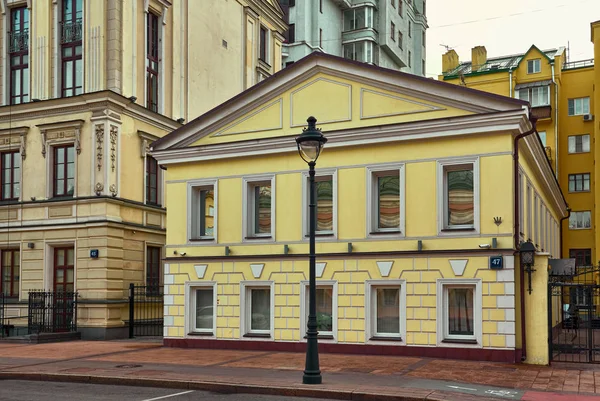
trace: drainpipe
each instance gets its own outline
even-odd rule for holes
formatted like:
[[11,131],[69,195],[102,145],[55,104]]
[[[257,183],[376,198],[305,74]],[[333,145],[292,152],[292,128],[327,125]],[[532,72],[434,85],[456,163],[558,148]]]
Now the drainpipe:
[[513,98],[513,72],[512,67],[509,71],[509,97]]
[[[530,130],[518,135],[514,138],[513,155],[514,190],[514,235],[513,237],[514,241],[515,257],[520,247],[519,239],[520,231],[519,188],[520,184],[519,179],[519,140],[536,132],[536,124],[537,118],[530,114],[530,122],[532,123],[532,127]],[[523,269],[520,265],[520,298],[521,320],[522,354],[521,358],[523,362],[526,358],[526,339],[525,316],[525,301],[524,280],[525,278]]]
[[555,108],[554,106],[555,112],[555,173],[556,177],[559,177],[559,162],[558,164],[559,154],[558,142],[559,132],[559,121],[558,104],[559,106],[558,99],[558,91],[559,91],[557,83],[555,79],[555,65],[553,62],[551,66],[552,68],[552,83],[554,84],[555,94]]
[[570,218],[571,212],[571,208],[569,207],[567,207],[567,216],[560,219],[559,236],[560,234],[560,257],[562,260],[563,256],[563,221]]

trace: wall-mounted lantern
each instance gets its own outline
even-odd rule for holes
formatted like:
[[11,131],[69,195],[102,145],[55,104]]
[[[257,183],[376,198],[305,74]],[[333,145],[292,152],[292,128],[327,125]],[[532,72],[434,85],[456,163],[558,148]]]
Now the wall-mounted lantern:
[[536,271],[533,267],[535,259],[535,255],[536,249],[532,242],[527,241],[520,244],[520,257],[521,265],[524,269],[524,270],[528,275],[528,291],[530,295],[532,291],[531,282],[531,274]]

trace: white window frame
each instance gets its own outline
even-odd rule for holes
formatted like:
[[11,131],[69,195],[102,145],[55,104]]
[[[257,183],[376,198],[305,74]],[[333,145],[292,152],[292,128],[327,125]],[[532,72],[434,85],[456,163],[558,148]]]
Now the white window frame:
[[[269,175],[251,176],[242,178],[242,231],[242,242],[275,242],[276,202],[275,174]],[[269,183],[271,187],[271,232],[268,234],[256,234],[255,231],[254,207],[255,203],[253,188],[258,184],[265,184]]]
[[[406,280],[401,279],[395,280],[365,280],[365,338],[368,343],[374,343],[381,344],[381,340],[388,340],[385,344],[396,345],[405,345],[406,343]],[[396,341],[388,341],[395,336],[387,334],[377,335],[376,328],[376,311],[375,309],[377,304],[375,298],[377,294],[376,289],[385,287],[392,288],[400,287],[399,314],[400,335]]]
[[[338,231],[338,194],[337,169],[317,169],[315,176],[315,180],[319,177],[328,176],[332,176],[333,202],[333,230],[330,232],[316,232],[317,236],[316,237],[317,240],[324,239],[337,239]],[[302,210],[303,232],[303,239],[308,242],[309,230],[309,198],[309,175],[307,171],[302,171]]]
[[[541,86],[539,87],[524,88],[517,90],[517,97],[521,100],[529,101],[532,107],[542,107],[550,105],[550,86]],[[541,90],[542,88],[546,88],[547,91],[547,95],[542,103],[534,103],[533,100],[534,99],[533,92]],[[541,96],[537,96],[537,99],[540,99]],[[525,95],[522,95],[522,92],[525,92]]]
[[593,227],[591,212],[590,210],[583,210],[581,211],[575,211],[571,212],[571,217],[575,217],[575,221],[577,221],[577,217],[576,219],[577,214],[582,213],[589,213],[590,217],[590,227],[579,227],[571,228],[571,218],[569,218],[569,224],[568,229],[571,230],[591,230]]
[[[366,179],[367,197],[366,199],[367,211],[366,215],[367,221],[366,227],[367,231],[366,236],[369,238],[386,236],[405,237],[405,165],[396,163],[374,166],[370,166],[366,167]],[[378,182],[377,177],[386,176],[386,173],[395,173],[396,171],[399,175],[400,219],[399,226],[394,229],[382,229],[378,227],[377,214],[378,203],[377,201],[378,195]]]
[[[480,191],[479,156],[466,157],[438,160],[437,165],[438,169],[437,176],[438,230],[438,235],[448,236],[465,235],[471,235],[480,233]],[[448,215],[447,206],[447,189],[446,170],[458,167],[467,166],[472,164],[473,174],[474,210],[474,222],[473,226],[450,226],[446,223]]]
[[[205,180],[196,180],[187,182],[187,234],[186,243],[189,244],[199,245],[206,244],[214,244],[217,242],[218,218],[218,179],[207,179]],[[206,236],[195,237],[193,234],[193,200],[193,192],[196,190],[212,187],[214,192],[214,224],[213,235],[212,237]]]
[[[567,109],[568,113],[568,116],[577,116],[581,115],[590,114],[590,98],[588,97],[582,97],[578,98],[574,98],[568,99],[568,105]],[[579,114],[577,111],[577,104],[579,100],[581,103],[580,108],[581,106],[581,111]],[[570,113],[570,104],[573,104],[573,114]],[[587,110],[586,112],[586,107],[587,106]],[[587,105],[586,105],[586,101],[587,101]]]
[[[332,332],[319,332],[320,335],[329,336],[333,336],[333,339],[323,338],[322,340],[319,336],[320,341],[328,341],[337,342],[337,338],[338,326],[337,322],[338,318],[338,308],[337,304],[338,292],[338,282],[335,280],[316,280],[316,287],[332,287]],[[300,337],[301,341],[306,341],[305,337],[307,329],[309,301],[309,281],[303,279],[300,283]]]
[[[591,150],[591,139],[590,134],[583,134],[579,135],[574,135],[568,136],[568,153],[570,154],[574,154],[589,153]],[[580,152],[579,153],[576,149],[577,138],[579,137],[581,138],[582,146],[582,151]],[[586,151],[584,148],[584,139],[587,135],[588,139],[588,148]],[[572,139],[570,138],[573,138],[575,150],[572,152],[570,151],[571,147],[571,143]]]
[[[274,289],[274,281],[240,281],[240,339],[250,339],[255,341],[261,339],[263,339],[271,341],[274,337],[274,314],[275,310],[274,303],[275,298]],[[264,289],[267,288],[270,290],[270,330],[266,331],[251,331],[251,304],[250,295],[252,289]],[[263,334],[268,334],[268,337],[259,337]]]
[[[185,337],[190,337],[199,335],[206,337],[215,338],[216,334],[217,308],[218,302],[217,285],[217,281],[189,281],[185,283],[185,298],[187,307],[185,309],[185,322],[186,332]],[[213,292],[213,327],[210,329],[197,329],[195,326],[196,315],[195,311],[196,307],[196,289],[212,288]]]
[[[536,74],[541,72],[541,59],[530,59],[532,60],[527,60],[527,74]],[[531,65],[531,70],[530,68]]]
[[[466,348],[483,348],[482,338],[482,279],[460,279],[452,278],[450,279],[437,279],[437,334],[438,346],[455,347],[462,341],[475,340],[477,344],[461,343],[459,347]],[[449,329],[447,320],[448,314],[447,306],[448,304],[447,298],[448,298],[447,288],[465,288],[467,287],[474,287],[473,313],[474,331],[473,336],[457,336],[448,334]]]

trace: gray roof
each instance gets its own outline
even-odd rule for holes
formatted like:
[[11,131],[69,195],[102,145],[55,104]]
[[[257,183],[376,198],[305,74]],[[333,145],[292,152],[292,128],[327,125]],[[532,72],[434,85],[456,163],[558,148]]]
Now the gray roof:
[[[527,53],[518,54],[488,59],[486,63],[480,66],[474,66],[478,68],[473,71],[472,61],[460,63],[459,66],[454,69],[444,73],[445,76],[465,75],[469,74],[499,70],[506,70],[515,68]],[[555,55],[559,52],[559,49],[544,50],[543,52],[549,59],[553,59]]]

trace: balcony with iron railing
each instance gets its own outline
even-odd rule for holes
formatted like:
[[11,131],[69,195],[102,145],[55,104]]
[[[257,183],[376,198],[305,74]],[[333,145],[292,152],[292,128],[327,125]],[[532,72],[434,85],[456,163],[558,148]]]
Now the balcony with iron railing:
[[29,40],[29,33],[28,28],[24,30],[9,32],[9,53],[16,53],[23,52],[28,50]]
[[78,20],[61,22],[61,44],[66,44],[76,42],[82,40],[82,19],[76,19]]
[[580,68],[590,67],[594,66],[594,59],[585,59],[587,60],[583,60],[571,62],[567,62],[563,64],[563,70],[575,69]]

